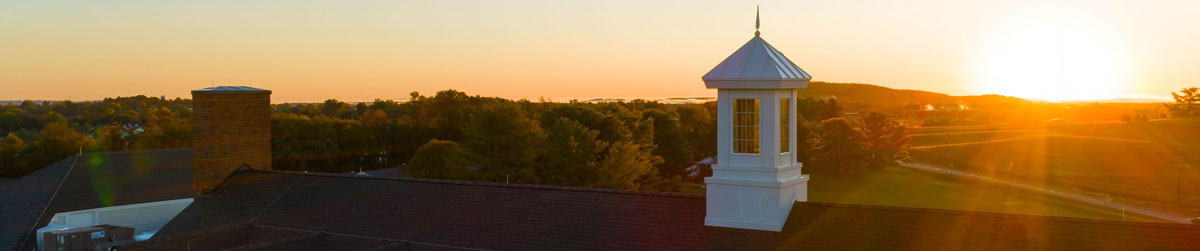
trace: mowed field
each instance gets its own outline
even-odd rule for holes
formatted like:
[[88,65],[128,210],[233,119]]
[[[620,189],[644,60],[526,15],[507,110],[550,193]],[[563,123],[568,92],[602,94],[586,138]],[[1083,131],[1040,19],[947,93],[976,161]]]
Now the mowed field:
[[979,180],[940,174],[903,167],[889,167],[853,175],[828,176],[812,176],[809,185],[809,201],[855,204],[892,206],[1022,214],[1117,220],[1159,222],[1159,219],[1128,213],[1124,214],[1119,210],[1079,202],[1028,190],[985,182]]
[[1117,200],[1187,215],[1200,215],[1200,125],[1200,119],[1170,119],[1146,122],[1080,123],[1049,123],[1020,125],[911,128],[912,142],[911,155],[914,162],[931,164],[1033,185],[1065,190],[1104,198],[1108,195]]
[[[1038,192],[958,177],[902,167],[887,167],[887,168],[854,174],[834,175],[812,175],[809,184],[809,201],[867,205],[875,205],[1005,213],[1117,220],[1160,222],[1155,218],[1142,216],[1130,213],[1124,214],[1119,210],[1082,203]],[[685,183],[680,191],[685,193],[704,194],[704,190],[699,183]]]

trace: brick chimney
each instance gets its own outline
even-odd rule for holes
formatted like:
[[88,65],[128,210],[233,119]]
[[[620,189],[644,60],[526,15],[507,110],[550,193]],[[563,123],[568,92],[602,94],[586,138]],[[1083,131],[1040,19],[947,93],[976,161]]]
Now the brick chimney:
[[242,86],[220,86],[193,90],[193,124],[194,130],[193,147],[194,189],[197,194],[208,194],[234,171],[243,165],[257,169],[271,169],[272,154],[271,149],[271,121],[270,90],[266,90]]

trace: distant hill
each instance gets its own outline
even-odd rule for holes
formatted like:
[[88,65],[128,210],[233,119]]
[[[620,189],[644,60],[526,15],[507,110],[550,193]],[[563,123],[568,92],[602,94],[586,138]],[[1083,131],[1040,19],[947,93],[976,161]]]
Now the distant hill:
[[834,83],[814,81],[807,88],[799,90],[799,95],[803,97],[836,98],[842,103],[851,102],[856,102],[869,105],[890,105],[964,103],[969,104],[990,103],[1029,102],[1019,98],[997,95],[961,96],[953,96],[941,93],[918,90],[910,90],[894,89],[876,85],[855,83]]

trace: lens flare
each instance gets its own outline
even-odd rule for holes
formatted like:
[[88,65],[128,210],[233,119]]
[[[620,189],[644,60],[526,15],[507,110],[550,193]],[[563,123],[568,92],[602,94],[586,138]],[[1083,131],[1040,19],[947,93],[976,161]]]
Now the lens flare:
[[1054,101],[1100,99],[1121,97],[1120,93],[1128,89],[1129,63],[1121,41],[1103,20],[1081,9],[1067,6],[1048,5],[1028,9],[1012,14],[995,30],[980,51],[975,64],[975,89],[980,92]]

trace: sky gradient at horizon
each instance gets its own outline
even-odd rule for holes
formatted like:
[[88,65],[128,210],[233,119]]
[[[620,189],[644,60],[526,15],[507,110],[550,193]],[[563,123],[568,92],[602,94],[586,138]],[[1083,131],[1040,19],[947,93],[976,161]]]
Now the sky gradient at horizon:
[[274,102],[317,102],[331,97],[348,102],[406,98],[413,90],[429,95],[438,90],[455,89],[476,95],[512,98],[713,96],[715,91],[705,89],[700,77],[754,35],[754,4],[762,5],[762,36],[819,81],[867,83],[902,89],[917,89],[960,95],[996,93],[1028,97],[1070,90],[1094,90],[1067,97],[1090,98],[1142,97],[1163,98],[1183,87],[1200,85],[1200,28],[1200,20],[1191,16],[1200,6],[1197,1],[972,1],[920,0],[903,2],[854,0],[850,1],[436,1],[230,1],[208,2],[138,1],[105,2],[83,1],[5,2],[0,13],[0,100],[94,100],[106,97],[135,95],[189,97],[189,91],[211,85],[248,85],[273,90]]

